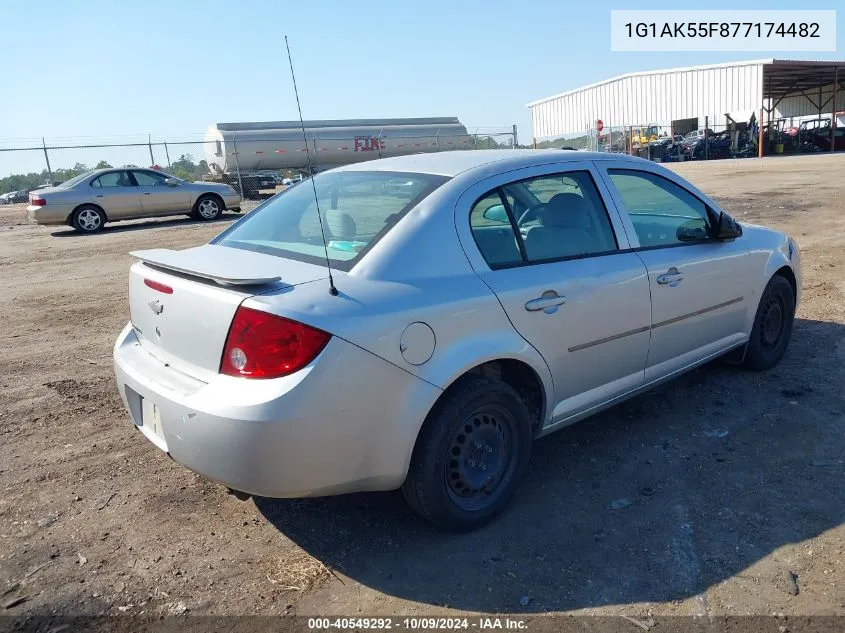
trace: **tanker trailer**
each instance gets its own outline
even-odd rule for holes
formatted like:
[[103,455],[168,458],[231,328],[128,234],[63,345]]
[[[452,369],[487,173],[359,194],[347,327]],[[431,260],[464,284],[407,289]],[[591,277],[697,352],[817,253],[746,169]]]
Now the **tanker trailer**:
[[308,170],[308,152],[315,172],[341,165],[386,157],[466,148],[469,142],[467,131],[455,116],[439,118],[363,119],[305,121],[305,142],[300,121],[235,123],[219,123],[208,128],[205,136],[204,155],[212,173],[210,178],[226,182],[238,189],[242,181],[245,196],[255,193],[260,183],[253,183],[259,171],[289,169]]

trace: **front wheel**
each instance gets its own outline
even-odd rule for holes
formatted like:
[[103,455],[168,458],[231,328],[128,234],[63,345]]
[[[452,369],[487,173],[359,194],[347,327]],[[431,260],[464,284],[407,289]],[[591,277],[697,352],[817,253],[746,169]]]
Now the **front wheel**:
[[743,364],[748,368],[756,370],[766,370],[775,366],[784,354],[792,332],[795,310],[795,300],[791,284],[782,276],[776,275],[771,278],[763,292],[755,317]]
[[219,199],[211,195],[202,195],[197,201],[194,207],[193,214],[196,219],[208,221],[219,219],[223,211],[223,207]]
[[451,388],[428,416],[414,449],[408,475],[402,489],[406,499],[416,512],[439,528],[452,531],[467,531],[487,523],[506,507],[527,470],[532,442],[531,418],[525,404],[515,390],[504,382],[479,375],[467,375]]

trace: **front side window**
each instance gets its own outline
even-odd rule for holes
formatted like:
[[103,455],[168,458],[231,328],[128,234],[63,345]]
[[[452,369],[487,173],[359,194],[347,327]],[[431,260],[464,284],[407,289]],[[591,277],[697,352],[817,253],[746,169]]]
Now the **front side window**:
[[155,172],[139,171],[132,171],[133,175],[139,187],[140,186],[157,186],[162,187],[167,186],[166,183],[167,176]]
[[608,172],[630,218],[641,246],[648,247],[668,246],[710,240],[711,232],[710,218],[705,203],[678,185],[667,179],[652,173],[635,170],[612,169]]
[[367,171],[328,171],[314,176],[314,186],[309,182],[288,189],[272,198],[218,236],[212,243],[270,254],[317,264],[325,264],[325,254],[314,192],[316,188],[331,267],[347,271],[401,219],[404,214],[446,181],[448,177],[429,174]]
[[591,175],[586,170],[565,173],[524,180],[505,185],[482,197],[473,207],[470,218],[471,229],[477,245],[488,264],[493,268],[520,263],[535,263],[589,256],[614,252],[618,247],[608,214]]
[[97,188],[129,187],[134,186],[126,172],[122,171],[118,171],[116,172],[109,172],[92,181],[91,186]]

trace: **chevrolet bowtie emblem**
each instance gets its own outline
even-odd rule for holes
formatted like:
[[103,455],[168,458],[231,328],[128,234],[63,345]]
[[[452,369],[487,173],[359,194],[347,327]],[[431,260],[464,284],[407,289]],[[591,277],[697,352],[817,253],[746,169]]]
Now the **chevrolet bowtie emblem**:
[[154,314],[158,315],[162,313],[164,309],[164,307],[159,300],[153,300],[148,303],[150,308]]

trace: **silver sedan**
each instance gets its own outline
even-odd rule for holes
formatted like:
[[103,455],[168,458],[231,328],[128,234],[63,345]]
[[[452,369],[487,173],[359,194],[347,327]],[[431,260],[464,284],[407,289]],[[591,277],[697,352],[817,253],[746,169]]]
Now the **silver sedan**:
[[737,222],[701,191],[663,166],[635,158],[594,153],[518,150],[449,152],[384,159],[330,170],[269,200],[205,245],[180,251],[161,249],[134,252],[129,284],[131,319],[113,347],[117,386],[132,421],[146,438],[182,465],[241,492],[274,497],[293,497],[400,488],[416,512],[444,529],[466,530],[484,524],[505,507],[525,474],[533,441],[718,357],[757,371],[774,367],[786,350],[801,292],[800,256],[796,242],[779,231]]
[[38,224],[51,225],[67,224],[84,233],[92,233],[101,230],[106,222],[170,215],[188,214],[200,220],[215,220],[227,209],[240,210],[241,198],[233,188],[224,184],[200,182],[190,183],[155,170],[132,168],[114,169],[110,168],[86,172],[58,186],[35,190],[29,195],[28,218]]

